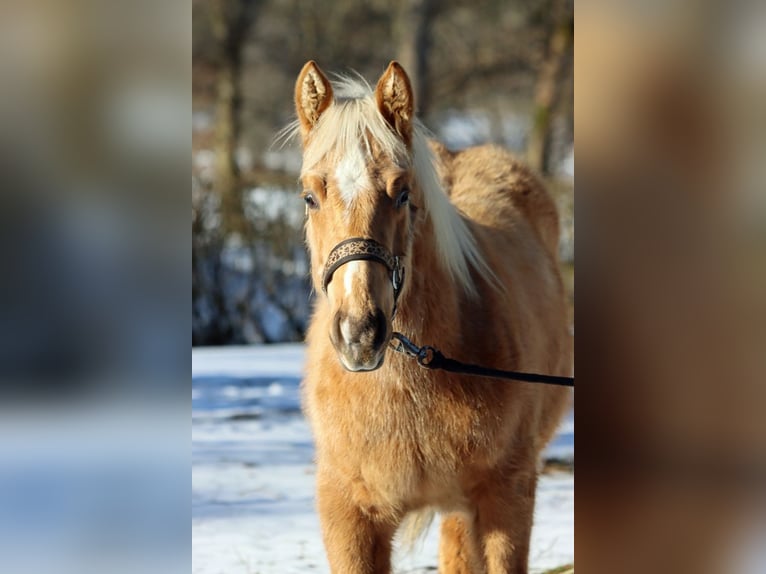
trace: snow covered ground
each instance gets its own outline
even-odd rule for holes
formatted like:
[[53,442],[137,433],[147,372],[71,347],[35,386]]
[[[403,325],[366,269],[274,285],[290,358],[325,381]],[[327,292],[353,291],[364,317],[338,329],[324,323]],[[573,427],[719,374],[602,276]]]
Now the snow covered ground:
[[[192,512],[193,574],[296,574],[328,572],[314,506],[314,452],[310,433],[299,407],[299,387],[304,357],[303,345],[192,349]],[[542,476],[539,485],[530,559],[533,572],[573,562],[573,474],[561,473]],[[435,572],[438,540],[438,526],[436,521],[420,546],[411,553],[395,552],[394,571],[403,574]],[[547,453],[550,458],[573,458],[573,418],[570,413]]]

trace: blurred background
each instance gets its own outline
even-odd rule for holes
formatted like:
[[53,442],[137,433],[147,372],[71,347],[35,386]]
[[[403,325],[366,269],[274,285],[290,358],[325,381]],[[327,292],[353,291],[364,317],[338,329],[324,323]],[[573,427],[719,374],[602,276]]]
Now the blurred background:
[[573,277],[573,0],[385,0],[314,2],[291,0],[193,0],[192,153],[192,256],[193,260],[192,345],[214,345],[302,341],[311,309],[311,290],[303,241],[304,207],[298,196],[299,148],[274,144],[277,132],[293,119],[293,85],[303,64],[313,58],[327,73],[359,72],[373,85],[391,59],[400,60],[412,79],[419,116],[440,140],[453,149],[491,142],[507,146],[542,174],[560,205],[563,227],[560,249],[571,300]]
[[7,0],[0,3],[0,568],[8,573],[188,572],[190,548],[189,356],[190,254],[188,223],[189,126],[191,122],[191,7],[182,0]]

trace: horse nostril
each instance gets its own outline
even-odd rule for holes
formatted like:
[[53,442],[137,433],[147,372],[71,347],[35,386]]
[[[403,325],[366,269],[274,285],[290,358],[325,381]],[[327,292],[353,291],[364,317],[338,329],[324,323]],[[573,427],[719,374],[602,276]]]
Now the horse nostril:
[[331,340],[335,345],[339,343],[347,347],[371,347],[377,350],[384,344],[387,332],[385,315],[380,309],[376,309],[374,313],[368,313],[362,318],[355,320],[348,316],[340,313],[336,313],[330,335]]
[[377,349],[381,347],[385,342],[387,331],[386,318],[382,310],[377,308],[374,316],[375,334],[373,341],[373,346]]
[[342,318],[340,313],[336,313],[334,317],[330,331],[330,339],[332,344],[337,347],[339,343],[342,343],[344,339],[343,338],[341,330],[341,322]]
[[364,318],[356,324],[353,341],[355,343],[362,343],[371,347],[377,350],[384,344],[387,330],[385,316],[380,309],[376,309],[374,313],[367,313]]

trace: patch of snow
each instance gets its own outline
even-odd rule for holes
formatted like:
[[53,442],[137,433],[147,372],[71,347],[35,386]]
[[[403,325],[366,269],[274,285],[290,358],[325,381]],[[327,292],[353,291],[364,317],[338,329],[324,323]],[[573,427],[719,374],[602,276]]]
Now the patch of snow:
[[250,171],[253,167],[254,163],[252,151],[249,147],[238,147],[235,152],[235,159],[238,169],[242,172],[246,172]]
[[275,171],[282,171],[297,174],[300,172],[302,161],[302,155],[298,149],[286,149],[270,150],[263,153],[261,159],[263,164],[267,169]]
[[212,113],[208,110],[196,110],[192,112],[192,131],[197,132],[204,132],[212,129],[213,121]]
[[215,154],[210,150],[202,149],[204,150],[198,150],[192,154],[192,165],[194,170],[198,172],[199,176],[203,181],[208,182],[213,181],[214,175],[214,170]]
[[449,110],[439,122],[437,131],[439,138],[448,148],[456,150],[492,142],[501,144],[515,152],[521,152],[526,148],[528,135],[531,128],[531,124],[528,115],[510,112],[506,112],[501,115],[489,113],[485,110]]
[[559,177],[574,178],[574,147],[573,145],[568,153],[557,167],[556,173]]
[[294,229],[298,230],[302,229],[305,212],[304,205],[296,193],[288,191],[282,188],[270,186],[259,186],[250,190],[246,197],[247,201],[246,208],[250,219],[257,223],[258,220],[273,221],[283,220]]
[[489,141],[491,136],[491,121],[485,112],[464,112],[460,113],[453,111],[448,113],[439,126],[438,135],[445,145],[451,149],[461,149]]

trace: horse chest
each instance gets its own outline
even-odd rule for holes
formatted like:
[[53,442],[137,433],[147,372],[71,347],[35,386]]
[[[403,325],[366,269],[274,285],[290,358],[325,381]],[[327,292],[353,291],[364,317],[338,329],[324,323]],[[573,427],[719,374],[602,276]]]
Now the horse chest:
[[451,490],[467,464],[485,458],[488,444],[485,418],[476,404],[433,393],[415,393],[404,390],[377,391],[369,389],[343,392],[343,396],[321,393],[315,396],[314,421],[320,455],[327,463],[344,470],[343,474],[366,485],[370,492],[378,492],[382,498],[424,500],[432,493],[442,489]]

